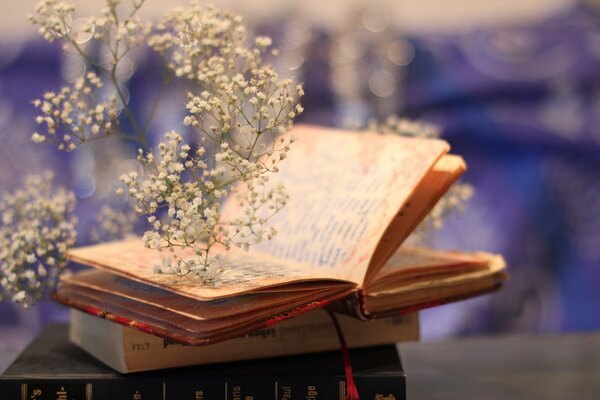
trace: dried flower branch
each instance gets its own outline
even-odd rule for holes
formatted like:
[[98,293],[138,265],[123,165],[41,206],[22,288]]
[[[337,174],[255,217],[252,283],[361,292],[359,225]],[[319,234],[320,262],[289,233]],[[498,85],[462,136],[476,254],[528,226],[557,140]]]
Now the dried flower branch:
[[[235,156],[225,141],[215,157],[219,161],[214,168],[209,168],[205,160],[207,155],[203,146],[192,152],[190,146],[182,143],[182,137],[173,131],[166,135],[166,142],[160,144],[159,164],[155,166],[153,153],[140,153],[138,160],[150,171],[144,179],[140,179],[137,173],[133,172],[122,177],[130,195],[136,200],[138,213],[149,214],[148,221],[153,229],[144,234],[144,240],[147,246],[158,249],[192,248],[196,257],[184,259],[175,255],[158,269],[159,272],[175,274],[179,276],[194,275],[207,282],[216,275],[209,269],[216,259],[208,257],[211,247],[218,243],[228,248],[232,246],[247,248],[263,239],[272,237],[274,230],[265,226],[267,220],[285,204],[287,197],[280,186],[270,191],[264,188],[269,178],[254,164],[246,163],[247,171],[254,170],[254,174],[246,171],[242,185],[228,189],[232,181],[225,181],[228,171],[227,162],[233,162]],[[220,217],[220,201],[231,193],[236,195],[241,207],[245,209],[244,217],[228,222],[223,222]],[[162,222],[157,217],[156,212],[166,207],[167,213]],[[261,210],[267,210],[266,216]]]
[[[287,196],[282,187],[266,189],[270,175],[278,171],[278,165],[285,158],[293,139],[281,136],[292,127],[293,119],[304,110],[298,102],[304,91],[290,79],[281,80],[265,58],[276,53],[269,37],[257,37],[250,45],[246,45],[246,33],[241,16],[196,4],[170,11],[154,28],[141,22],[136,15],[144,0],[134,0],[130,12],[124,16],[121,0],[106,0],[100,16],[73,20],[76,11],[72,6],[52,0],[43,0],[30,18],[47,41],[61,40],[66,49],[75,49],[98,75],[91,73],[72,88],[66,87],[58,93],[47,93],[33,103],[43,112],[36,120],[47,129],[32,136],[35,142],[55,142],[60,150],[70,151],[87,142],[116,134],[120,135],[119,112],[122,108],[132,131],[122,136],[139,140],[146,151],[140,150],[138,161],[146,168],[142,177],[133,172],[122,177],[129,196],[136,202],[136,212],[147,215],[152,229],[144,234],[145,245],[158,249],[192,249],[195,256],[190,260],[172,256],[159,268],[159,272],[198,276],[207,283],[217,274],[210,269],[214,262],[209,250],[218,244],[228,249],[233,246],[247,249],[252,245],[271,238],[276,230],[267,226],[268,220],[286,204]],[[127,53],[147,40],[147,45],[157,52],[164,64],[163,84],[147,121],[143,124],[128,107],[116,74],[119,64]],[[145,139],[162,91],[173,77],[189,81],[195,90],[188,93],[187,114],[183,122],[197,133],[190,143],[184,143],[182,137],[174,132],[168,132],[156,158]],[[220,214],[221,203],[226,196],[235,196],[244,216],[232,221],[224,221]],[[95,62],[85,51],[86,42],[94,40],[110,54],[110,65]],[[100,230],[119,231],[116,218],[124,221],[124,216],[105,212],[96,236],[107,236]],[[105,82],[110,83],[116,95],[107,103],[99,102],[98,91]],[[200,143],[200,147],[192,152],[192,143]]]
[[394,133],[402,136],[432,138],[440,138],[441,132],[438,126],[426,122],[410,120],[411,119],[401,118],[394,115],[390,115],[383,122],[373,121],[369,124],[369,130],[384,133]]
[[31,23],[38,26],[38,34],[51,43],[58,39],[68,38],[71,32],[73,21],[73,17],[75,9],[73,5],[67,3],[54,0],[40,1],[36,6],[34,14],[27,16]]
[[52,174],[47,173],[43,176],[34,176],[26,178],[24,188],[5,194],[0,202],[0,282],[1,286],[0,297],[10,297],[14,301],[28,307],[33,305],[43,297],[45,293],[55,287],[58,276],[67,264],[67,251],[75,243],[77,235],[75,230],[76,218],[72,215],[75,205],[75,195],[63,189],[52,189]]
[[[210,269],[215,261],[209,254],[214,245],[221,244],[227,249],[234,245],[245,249],[275,235],[275,230],[267,227],[267,221],[286,204],[287,196],[282,187],[266,189],[270,174],[277,172],[279,162],[285,158],[293,139],[283,139],[281,135],[292,127],[293,119],[304,110],[297,102],[304,93],[301,85],[294,86],[292,80],[280,80],[273,67],[265,62],[263,57],[271,43],[270,38],[258,37],[250,48],[244,47],[245,31],[241,17],[209,7],[203,8],[194,3],[190,7],[177,9],[169,13],[149,40],[149,45],[163,57],[174,75],[193,81],[200,88],[197,93],[188,92],[187,115],[183,122],[197,130],[201,146],[192,154],[190,145],[184,144],[179,133],[169,132],[160,147],[159,165],[155,165],[154,154],[141,152],[138,159],[150,173],[142,179],[134,172],[121,178],[128,188],[128,194],[137,201],[137,211],[150,216],[148,220],[153,228],[144,235],[146,246],[158,249],[192,248],[196,257],[183,259],[174,255],[156,270],[181,276],[194,275],[209,283],[217,274]],[[220,204],[227,195],[235,195],[245,216],[232,221],[223,221],[220,215]],[[158,220],[157,210],[166,207],[167,213],[162,222]],[[204,146],[207,140],[215,150],[211,154]]]
[[117,100],[114,95],[106,102],[100,101],[98,91],[103,85],[99,77],[91,71],[85,77],[78,80],[73,87],[63,87],[58,93],[50,92],[45,93],[43,99],[34,100],[33,105],[40,110],[42,114],[36,117],[36,122],[40,125],[45,125],[46,131],[41,134],[37,132],[32,135],[32,140],[37,143],[50,142],[56,143],[59,150],[71,151],[83,143],[107,137],[117,132],[118,124],[118,113]]
[[[83,59],[92,71],[75,83],[73,87],[63,87],[59,93],[48,92],[41,98],[33,102],[44,113],[36,119],[39,124],[46,123],[47,133],[35,133],[31,138],[36,142],[55,142],[60,150],[72,151],[81,144],[117,133],[119,112],[123,109],[132,130],[124,137],[138,141],[147,148],[145,136],[149,128],[152,116],[145,125],[141,124],[129,107],[127,99],[118,77],[119,65],[130,51],[144,43],[152,28],[152,24],[143,24],[137,15],[145,0],[132,0],[130,10],[120,10],[127,8],[120,0],[105,0],[105,4],[99,17],[83,17],[73,20],[76,9],[71,5],[53,0],[43,0],[37,5],[35,14],[29,16],[29,20],[38,27],[39,33],[50,42],[61,40],[65,51],[76,51]],[[93,40],[99,48],[110,55],[108,63],[93,59],[86,52],[86,45]],[[106,101],[100,97],[100,90],[107,81],[110,85],[110,91],[115,92]]]
[[90,239],[94,242],[101,242],[122,239],[134,235],[134,227],[138,217],[136,213],[131,208],[121,209],[117,209],[104,205],[95,219],[96,225],[93,226],[90,232]]

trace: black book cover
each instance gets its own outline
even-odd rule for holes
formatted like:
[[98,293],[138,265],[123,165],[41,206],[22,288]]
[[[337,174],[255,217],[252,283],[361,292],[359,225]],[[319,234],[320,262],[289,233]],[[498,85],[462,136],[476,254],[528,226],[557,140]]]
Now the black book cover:
[[[112,370],[69,342],[67,325],[51,325],[44,330],[0,377],[0,398],[10,400],[215,400],[227,400],[298,399],[307,400],[344,399],[345,379],[341,352],[334,352],[172,369],[123,375]],[[395,345],[350,350],[355,380],[361,400],[396,400],[405,399],[405,376]]]

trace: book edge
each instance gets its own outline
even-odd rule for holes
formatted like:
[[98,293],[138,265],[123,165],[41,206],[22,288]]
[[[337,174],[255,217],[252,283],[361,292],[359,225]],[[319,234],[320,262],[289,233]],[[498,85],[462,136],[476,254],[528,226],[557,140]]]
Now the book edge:
[[[100,326],[101,319],[85,313],[76,309],[71,309],[70,314],[69,341],[78,347],[91,355],[106,365],[121,373],[130,373],[124,351],[124,326],[114,323],[108,327],[108,334],[98,335],[94,337],[94,346],[87,346],[84,339],[84,330],[88,330],[91,328],[82,328],[81,324],[91,325],[97,328]],[[82,319],[76,318],[77,313],[87,317]],[[91,330],[106,333],[104,329],[93,329]]]

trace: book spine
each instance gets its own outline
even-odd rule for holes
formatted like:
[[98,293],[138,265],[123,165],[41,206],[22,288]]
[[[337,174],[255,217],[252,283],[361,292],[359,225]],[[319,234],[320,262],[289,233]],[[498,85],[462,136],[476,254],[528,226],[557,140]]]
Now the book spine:
[[[331,376],[229,377],[170,378],[164,381],[159,378],[139,378],[92,380],[71,379],[62,381],[52,380],[26,379],[0,380],[0,395],[2,399],[13,400],[264,400],[272,399],[279,400],[299,399],[306,400],[341,400],[345,398],[346,383],[342,375]],[[406,398],[405,379],[404,375],[398,374],[372,376],[360,374],[355,376],[360,398],[380,400],[392,399],[401,400]]]

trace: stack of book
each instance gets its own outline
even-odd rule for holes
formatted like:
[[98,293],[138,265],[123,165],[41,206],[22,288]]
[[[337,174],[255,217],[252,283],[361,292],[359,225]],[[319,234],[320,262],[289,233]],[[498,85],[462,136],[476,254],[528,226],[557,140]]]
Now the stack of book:
[[[353,133],[301,125],[292,132],[298,139],[278,175],[291,197],[286,207],[271,220],[279,232],[273,240],[257,245],[249,251],[216,249],[224,268],[212,286],[153,272],[162,255],[145,247],[139,238],[75,249],[69,254],[72,261],[92,268],[63,278],[53,298],[73,308],[70,341],[119,373],[126,373],[201,364],[253,360],[219,367],[172,371],[120,379],[105,370],[98,383],[91,377],[74,378],[84,386],[76,386],[97,398],[109,387],[127,387],[128,399],[146,399],[160,392],[163,399],[269,399],[334,399],[344,395],[343,365],[339,355],[297,355],[335,349],[339,346],[332,321],[322,307],[349,315],[337,317],[350,348],[368,348],[354,353],[353,360],[360,394],[373,399],[404,398],[404,380],[395,347],[376,348],[368,347],[418,339],[418,310],[497,290],[507,278],[503,257],[491,254],[432,250],[401,245],[466,168],[461,157],[448,154],[449,146],[442,140],[409,138],[368,132]],[[4,382],[17,382],[19,374],[28,372],[23,360],[8,371]],[[233,199],[223,204],[223,217],[230,221],[241,211]],[[33,383],[21,387],[23,398],[31,399]],[[324,372],[332,359],[337,359],[337,373]],[[258,357],[296,356],[257,362]],[[77,364],[64,376],[76,376]],[[177,393],[179,382],[190,391]],[[368,364],[371,358],[379,358],[380,364]],[[31,373],[37,383],[43,374]],[[219,397],[204,394],[216,389]],[[67,399],[54,392],[52,399]]]
[[[340,352],[328,352],[306,355],[163,370],[122,375],[107,367],[69,342],[67,325],[48,326],[41,334],[0,377],[0,391],[2,399],[13,400],[249,400],[275,399],[345,399],[346,383]],[[361,399],[405,399],[405,377],[395,345],[365,348],[351,351],[355,380]]]

